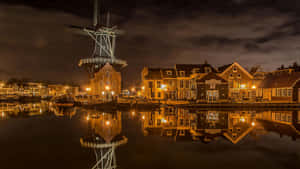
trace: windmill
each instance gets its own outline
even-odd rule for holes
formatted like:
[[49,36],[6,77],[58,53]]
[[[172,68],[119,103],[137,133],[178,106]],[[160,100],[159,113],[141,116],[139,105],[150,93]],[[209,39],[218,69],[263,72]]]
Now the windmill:
[[94,48],[92,56],[88,58],[84,58],[80,60],[78,65],[81,67],[85,67],[91,75],[99,71],[104,65],[108,63],[116,67],[122,68],[127,66],[127,62],[123,60],[115,58],[116,37],[124,32],[122,30],[118,30],[116,26],[110,26],[110,13],[108,12],[106,20],[106,25],[101,24],[100,18],[99,4],[99,0],[94,0],[94,9],[93,26],[92,28],[86,27],[74,26],[70,26],[71,30],[75,33],[89,36],[94,42]]

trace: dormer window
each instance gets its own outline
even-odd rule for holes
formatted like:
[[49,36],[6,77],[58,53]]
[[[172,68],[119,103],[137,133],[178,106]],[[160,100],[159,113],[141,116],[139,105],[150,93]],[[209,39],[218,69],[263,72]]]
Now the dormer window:
[[205,67],[205,73],[210,73],[212,71],[210,67]]
[[184,71],[180,71],[179,73],[181,77],[184,77],[185,76],[185,72]]
[[172,75],[172,71],[166,71],[167,76],[168,75]]
[[193,71],[193,73],[200,73],[200,69],[199,68],[195,68]]

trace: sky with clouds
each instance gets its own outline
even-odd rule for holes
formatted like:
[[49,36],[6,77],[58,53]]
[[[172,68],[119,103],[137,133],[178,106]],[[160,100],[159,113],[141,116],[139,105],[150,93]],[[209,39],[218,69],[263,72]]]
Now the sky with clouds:
[[[163,2],[151,0],[132,1],[127,4],[117,0],[113,0],[110,5],[113,13],[113,21],[127,33],[118,38],[116,56],[128,61],[129,66],[123,70],[125,86],[129,86],[139,80],[141,71],[144,66],[162,67],[170,67],[177,63],[202,63],[206,60],[215,66],[227,64],[237,60],[243,67],[249,67],[260,64],[266,71],[272,70],[283,64],[287,65],[296,61],[300,62],[300,26],[298,9],[300,8],[300,3],[293,0],[273,0],[249,1],[245,0],[221,1],[216,0],[206,1],[173,1],[167,0]],[[88,79],[86,73],[76,65],[81,57],[90,57],[92,50],[92,42],[89,38],[76,35],[66,29],[67,25],[91,25],[92,2],[85,4],[78,1],[68,5],[64,3],[45,1],[23,1],[13,0],[8,3],[0,3],[0,78],[17,77],[24,77],[42,80],[67,81],[75,81],[79,83],[85,83]]]

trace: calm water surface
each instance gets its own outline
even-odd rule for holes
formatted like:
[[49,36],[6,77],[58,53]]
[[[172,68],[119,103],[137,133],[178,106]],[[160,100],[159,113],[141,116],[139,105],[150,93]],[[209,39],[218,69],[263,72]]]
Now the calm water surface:
[[0,113],[1,117],[0,124],[0,169],[17,169],[21,168],[36,169],[70,168],[75,169],[92,168],[96,161],[93,149],[82,147],[79,138],[94,137],[105,143],[110,143],[123,136],[128,137],[128,143],[117,147],[116,152],[117,164],[119,168],[127,169],[138,168],[148,169],[159,168],[164,169],[169,168],[173,169],[192,168],[231,168],[250,168],[300,169],[300,110],[204,110],[199,109],[188,110],[171,107],[150,111],[139,111],[135,110],[106,112],[95,110],[89,110],[81,108],[62,108],[54,107],[45,102],[33,104],[0,104]]

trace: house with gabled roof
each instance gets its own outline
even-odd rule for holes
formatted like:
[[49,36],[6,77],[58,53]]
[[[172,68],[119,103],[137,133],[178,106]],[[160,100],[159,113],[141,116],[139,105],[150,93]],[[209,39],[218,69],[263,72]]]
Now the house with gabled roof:
[[227,101],[228,97],[228,82],[223,78],[216,74],[216,73],[211,72],[203,76],[199,76],[196,78],[197,88],[197,101],[204,102],[210,102]]
[[232,64],[224,66],[219,69],[220,71],[220,76],[226,80],[228,81],[229,87],[229,98],[230,98],[236,101],[249,100],[254,100],[256,97],[256,86],[253,75],[252,75],[244,68],[239,64],[236,62],[232,63]]

